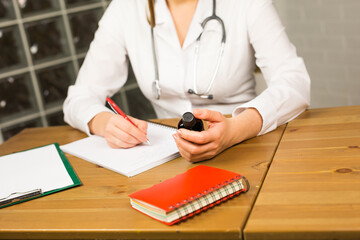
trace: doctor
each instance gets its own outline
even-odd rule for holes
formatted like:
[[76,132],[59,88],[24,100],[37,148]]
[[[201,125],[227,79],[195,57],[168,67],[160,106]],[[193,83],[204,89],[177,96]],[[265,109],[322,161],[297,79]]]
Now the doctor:
[[[129,148],[146,141],[147,122],[130,117],[137,127],[132,125],[122,117],[114,114],[104,106],[106,97],[114,95],[126,82],[129,60],[131,62],[138,84],[145,97],[150,100],[159,118],[167,118],[180,117],[185,111],[192,111],[196,117],[208,121],[209,130],[194,133],[183,128],[173,135],[182,156],[189,161],[195,162],[211,158],[233,145],[252,137],[266,133],[298,116],[310,103],[310,80],[303,61],[296,53],[296,49],[290,42],[270,0],[113,0],[101,20],[99,26],[74,86],[70,86],[64,106],[65,122],[89,134],[104,136],[110,146],[116,148]],[[253,74],[256,64],[261,70],[269,87],[258,96],[255,95],[255,83]],[[222,115],[231,113],[232,117],[227,119]]]

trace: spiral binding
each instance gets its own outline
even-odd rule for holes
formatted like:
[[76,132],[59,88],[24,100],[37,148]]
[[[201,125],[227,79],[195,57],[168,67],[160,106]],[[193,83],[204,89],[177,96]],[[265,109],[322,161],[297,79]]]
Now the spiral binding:
[[[206,190],[203,192],[189,198],[181,202],[176,203],[175,206],[170,206],[174,210],[178,216],[177,221],[183,220],[191,216],[217,204],[243,192],[247,192],[250,186],[248,180],[240,175],[216,186]],[[246,189],[242,181],[243,179],[246,185]]]

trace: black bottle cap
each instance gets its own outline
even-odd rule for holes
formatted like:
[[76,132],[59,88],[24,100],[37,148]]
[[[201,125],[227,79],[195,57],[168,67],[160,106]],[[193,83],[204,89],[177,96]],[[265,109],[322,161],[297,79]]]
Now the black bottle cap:
[[191,112],[187,112],[183,114],[182,119],[183,123],[185,127],[186,128],[190,129],[196,124],[196,120],[194,116]]

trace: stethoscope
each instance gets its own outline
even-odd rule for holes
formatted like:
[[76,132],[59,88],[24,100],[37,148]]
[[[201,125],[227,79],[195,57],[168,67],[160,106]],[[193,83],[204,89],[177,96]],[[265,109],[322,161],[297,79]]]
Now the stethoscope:
[[[213,0],[213,11],[212,15],[206,18],[201,24],[202,28],[205,29],[206,24],[211,20],[215,20],[220,24],[222,31],[222,37],[221,44],[215,69],[213,76],[207,89],[202,93],[198,92],[197,87],[197,67],[199,51],[201,37],[203,33],[203,31],[196,40],[195,50],[194,55],[194,69],[193,89],[188,89],[187,93],[196,95],[204,99],[209,99],[209,100],[213,99],[213,94],[209,94],[213,84],[216,77],[222,60],[226,38],[225,27],[223,21],[220,17],[216,15],[216,0]],[[159,82],[158,62],[157,61],[155,45],[153,27],[151,27],[152,47],[154,65],[155,73],[155,79],[153,82],[153,91],[155,99],[159,100],[161,93],[161,88]]]

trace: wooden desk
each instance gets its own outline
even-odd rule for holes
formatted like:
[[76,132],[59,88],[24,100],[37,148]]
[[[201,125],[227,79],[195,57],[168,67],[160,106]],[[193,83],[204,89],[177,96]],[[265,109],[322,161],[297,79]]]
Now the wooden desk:
[[[250,191],[177,225],[169,227],[133,210],[130,206],[128,195],[140,189],[146,188],[185,171],[197,165],[188,163],[185,159],[179,158],[131,178],[126,177],[67,154],[69,160],[84,185],[78,187],[9,207],[0,210],[0,238],[5,239],[25,238],[30,239],[125,239],[241,239],[244,226],[269,164],[274,154],[284,130],[285,125],[272,132],[260,137],[254,138],[231,148],[211,160],[200,163],[202,164],[227,169],[243,174],[249,179],[251,186]],[[62,145],[86,136],[82,133],[69,127],[51,127],[49,128],[41,128],[27,129],[4,143],[0,147],[0,155],[27,149],[46,144],[57,142]],[[177,125],[177,119],[161,121],[168,124]]]
[[346,107],[322,109],[314,109],[306,112],[296,119],[289,123],[280,144],[250,216],[244,231],[245,239],[249,240],[254,239],[360,239],[360,105],[351,107]]

